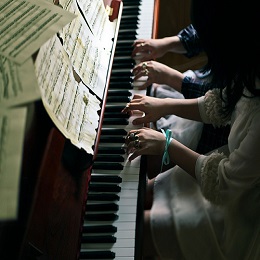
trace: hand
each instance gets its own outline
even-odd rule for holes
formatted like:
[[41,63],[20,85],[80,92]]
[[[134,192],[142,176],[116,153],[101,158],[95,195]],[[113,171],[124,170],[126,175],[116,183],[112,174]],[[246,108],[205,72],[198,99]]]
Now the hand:
[[129,160],[131,161],[137,157],[141,155],[157,155],[161,158],[164,151],[165,143],[166,141],[164,136],[162,133],[152,129],[144,127],[138,130],[130,130],[126,138],[127,154],[132,154],[129,156]]
[[140,62],[148,61],[149,60],[153,60],[157,58],[162,57],[167,51],[167,47],[166,49],[165,43],[163,39],[139,39],[135,41],[134,40],[133,46],[134,48],[132,52],[132,58],[140,60]]
[[137,65],[133,68],[132,72],[134,76],[134,80],[138,80],[140,78],[144,76],[147,76],[147,80],[143,85],[138,88],[140,89],[144,89],[151,85],[153,83],[161,84],[165,84],[170,86],[174,88],[178,91],[181,89],[182,83],[184,77],[182,73],[163,64],[155,61],[146,61],[148,62],[144,62]]
[[143,116],[135,119],[131,122],[135,125],[138,125],[152,122],[156,122],[158,119],[167,114],[164,110],[164,99],[157,98],[143,95],[139,95],[137,94],[133,96],[133,98],[122,111],[122,113],[126,113],[131,114],[131,111],[138,110],[143,112],[146,114]]

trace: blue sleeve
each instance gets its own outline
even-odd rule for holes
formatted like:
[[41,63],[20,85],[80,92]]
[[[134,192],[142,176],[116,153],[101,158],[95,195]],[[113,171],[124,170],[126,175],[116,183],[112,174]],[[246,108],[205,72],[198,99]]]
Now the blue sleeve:
[[188,99],[191,98],[197,98],[203,96],[208,90],[212,89],[212,88],[211,84],[200,81],[197,81],[188,76],[185,76],[182,83],[182,93],[184,97]]
[[184,29],[180,31],[177,35],[182,43],[187,52],[185,55],[186,57],[190,58],[197,55],[204,50],[203,49],[201,46],[199,38],[197,34],[197,32],[194,28],[192,24],[191,24]]

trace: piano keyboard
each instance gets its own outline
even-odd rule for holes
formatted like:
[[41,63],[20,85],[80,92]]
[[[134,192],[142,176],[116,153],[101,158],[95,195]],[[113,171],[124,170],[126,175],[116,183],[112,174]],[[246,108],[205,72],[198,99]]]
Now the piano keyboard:
[[83,228],[81,242],[81,247],[79,259],[105,259],[126,260],[141,259],[141,249],[137,249],[137,240],[138,234],[135,233],[142,228],[138,226],[138,203],[140,178],[145,179],[141,174],[139,175],[141,159],[137,158],[130,163],[127,159],[124,147],[124,139],[127,133],[131,129],[137,129],[131,122],[135,116],[130,116],[120,113],[135,93],[146,94],[145,90],[140,91],[135,88],[138,84],[142,84],[142,79],[138,82],[132,82],[132,77],[131,70],[136,62],[131,59],[132,44],[135,39],[142,38],[150,38],[152,35],[152,30],[154,7],[153,1],[147,0],[124,0],[122,16],[118,36],[107,99],[96,160],[93,165],[89,187]]

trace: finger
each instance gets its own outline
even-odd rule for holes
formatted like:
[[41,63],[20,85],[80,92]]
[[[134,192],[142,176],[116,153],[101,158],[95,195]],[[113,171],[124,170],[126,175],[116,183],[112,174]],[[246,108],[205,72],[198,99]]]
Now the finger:
[[123,108],[121,112],[124,113],[131,115],[135,112],[132,111],[136,110],[140,110],[139,109],[135,109],[140,106],[140,101],[138,100],[133,100],[135,101],[132,100],[131,102],[127,103],[125,108]]
[[132,101],[140,99],[144,97],[146,95],[138,94],[134,94],[133,99],[132,97]]
[[130,141],[127,146],[127,154],[133,153],[134,152],[139,149],[140,149],[141,145],[141,143],[138,136],[135,136],[136,139],[134,141]]
[[139,42],[135,44],[134,47],[133,51],[132,52],[132,57],[134,57],[138,54],[136,53],[142,53],[147,51],[145,47],[145,46],[144,42]]
[[138,87],[139,90],[143,90],[147,88],[152,84],[153,84],[153,81],[148,78],[146,82],[142,85]]
[[133,46],[135,46],[145,41],[145,39],[138,39],[133,42]]
[[140,71],[141,73],[142,68],[140,64],[136,65],[132,70],[132,74],[135,75],[139,73]]
[[140,154],[137,150],[135,151],[130,155],[128,159],[129,159],[130,162],[139,156],[140,156]]
[[[138,110],[139,111],[141,110],[137,108],[140,106],[138,103],[134,105],[132,104],[127,105],[121,112],[124,113],[132,113],[130,112],[135,113],[131,111]],[[135,114],[137,114],[136,112]]]
[[151,74],[148,69],[142,69],[142,70],[137,72],[134,76],[133,80],[136,81],[141,78],[144,77],[148,77],[149,75],[150,74]]
[[139,117],[134,119],[132,122],[133,125],[142,125],[150,122],[147,118],[146,116],[142,116],[144,117]]
[[146,148],[145,147],[141,147],[141,148],[135,150],[130,154],[129,159],[130,162],[139,156],[143,155],[141,154],[146,154],[144,152]]

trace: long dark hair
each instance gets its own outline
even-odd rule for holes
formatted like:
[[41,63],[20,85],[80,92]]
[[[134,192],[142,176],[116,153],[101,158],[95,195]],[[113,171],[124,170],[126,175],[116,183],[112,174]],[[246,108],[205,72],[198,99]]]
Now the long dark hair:
[[245,1],[239,0],[193,0],[191,7],[191,18],[193,26],[196,29],[202,45],[208,57],[208,62],[206,68],[211,70],[212,84],[216,87],[222,89],[226,88],[226,96],[220,95],[225,103],[225,109],[226,113],[231,113],[237,102],[241,97],[245,88],[254,96],[260,96],[260,89],[257,90],[255,81],[257,77],[260,79],[260,41],[259,43],[260,28],[259,23],[260,15],[258,7],[258,0],[249,0]]

